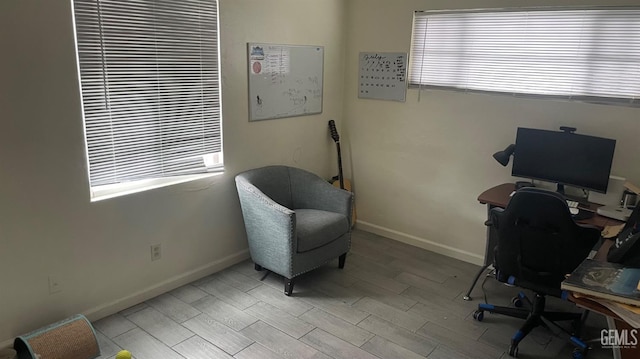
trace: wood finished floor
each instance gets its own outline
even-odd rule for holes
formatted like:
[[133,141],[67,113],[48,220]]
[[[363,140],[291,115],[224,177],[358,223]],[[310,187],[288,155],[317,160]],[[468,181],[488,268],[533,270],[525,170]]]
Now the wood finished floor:
[[[246,261],[93,323],[101,346],[102,358],[113,359],[121,348],[131,351],[136,359],[270,359],[274,358],[297,359],[369,359],[427,358],[432,359],[506,359],[509,340],[523,321],[487,313],[483,322],[473,321],[472,313],[483,299],[482,280],[473,292],[474,300],[467,303],[462,297],[479,267],[356,229],[353,234],[352,247],[343,270],[337,269],[337,260],[298,279],[291,298],[283,295],[283,279],[273,273],[260,282],[264,272],[255,272],[252,262]],[[571,358],[572,347],[558,334],[539,327],[520,344],[519,358]],[[507,305],[518,290],[504,285],[488,277],[484,285],[484,292],[493,305]],[[587,322],[586,337],[599,339],[599,331],[606,323],[603,317],[593,313]],[[595,348],[589,354],[589,358],[613,358],[611,351]],[[567,306],[563,302],[550,300],[552,307]]]

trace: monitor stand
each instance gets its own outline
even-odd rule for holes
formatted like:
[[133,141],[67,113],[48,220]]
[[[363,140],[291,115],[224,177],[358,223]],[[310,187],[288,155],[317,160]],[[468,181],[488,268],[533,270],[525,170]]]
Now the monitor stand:
[[588,197],[584,197],[568,195],[565,192],[564,184],[557,183],[557,187],[556,192],[557,192],[562,195],[565,199],[574,201],[578,202],[581,206],[585,207],[589,207]]
[[515,185],[515,189],[517,190],[521,188],[528,187],[535,187],[535,186],[532,182],[526,181],[516,181]]

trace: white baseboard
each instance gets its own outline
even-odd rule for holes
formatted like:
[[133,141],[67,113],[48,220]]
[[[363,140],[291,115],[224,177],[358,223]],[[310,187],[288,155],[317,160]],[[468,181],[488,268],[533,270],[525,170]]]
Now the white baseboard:
[[92,308],[82,313],[91,321],[95,321],[128,308],[189,283],[206,276],[217,272],[250,258],[248,248],[190,271],[170,278],[162,282],[115,301]]
[[484,257],[480,255],[449,246],[422,238],[380,226],[357,219],[356,228],[365,231],[369,232],[392,239],[421,248],[434,252],[470,263],[478,265],[483,265],[484,261]]
[[[217,272],[250,258],[248,248],[185,273],[175,276],[155,285],[141,290],[128,296],[118,299],[109,303],[103,304],[85,311],[83,314],[91,321],[95,321],[128,308],[145,301],[206,276]],[[13,339],[0,342],[0,349],[12,347],[13,343]]]

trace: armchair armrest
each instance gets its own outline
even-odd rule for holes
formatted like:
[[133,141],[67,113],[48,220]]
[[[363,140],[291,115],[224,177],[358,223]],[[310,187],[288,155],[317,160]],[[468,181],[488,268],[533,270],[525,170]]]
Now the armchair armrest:
[[[275,202],[243,177],[237,175],[235,179],[248,238],[251,255],[255,262],[262,265],[271,265],[270,269],[279,274],[287,273],[290,269],[290,259],[297,249],[295,225],[295,212]],[[279,263],[280,268],[274,267],[274,263]]]

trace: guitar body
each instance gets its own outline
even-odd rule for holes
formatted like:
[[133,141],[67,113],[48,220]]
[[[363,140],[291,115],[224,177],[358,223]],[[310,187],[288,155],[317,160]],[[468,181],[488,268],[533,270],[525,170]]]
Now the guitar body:
[[[344,179],[343,176],[341,155],[340,142],[334,120],[330,120],[328,124],[332,138],[336,144],[338,159],[338,169],[339,171],[338,176],[334,177],[332,183],[335,187],[343,189],[353,193],[352,188],[350,181],[348,179]],[[355,202],[352,205],[351,228],[355,225],[356,219],[356,215]]]
[[[350,180],[345,178],[344,180],[343,178],[344,187],[341,189],[344,189],[350,192],[352,192],[352,188]],[[341,188],[339,180],[334,180],[332,183],[333,186],[339,188]]]

